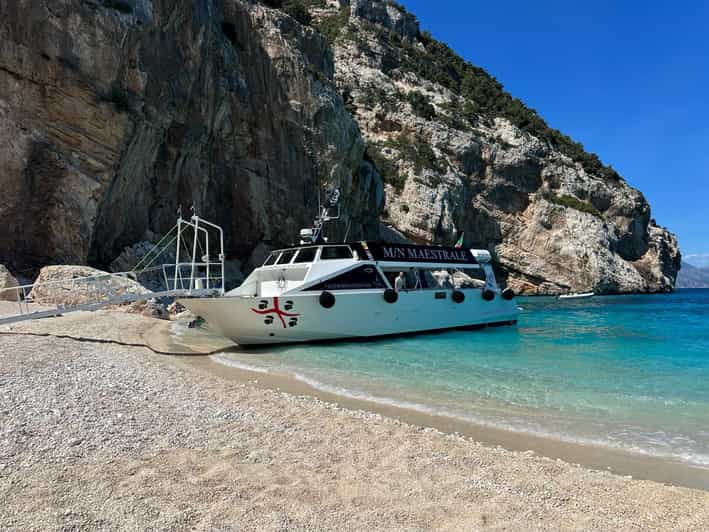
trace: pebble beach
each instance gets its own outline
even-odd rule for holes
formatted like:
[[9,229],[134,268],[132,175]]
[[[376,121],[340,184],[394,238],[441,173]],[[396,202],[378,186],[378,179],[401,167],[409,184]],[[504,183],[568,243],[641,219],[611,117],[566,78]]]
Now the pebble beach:
[[0,327],[0,529],[5,530],[465,530],[501,529],[524,530],[700,530],[709,528],[709,492],[591,470],[556,459],[482,444],[465,437],[407,423],[368,411],[348,409],[314,397],[261,387],[254,380],[223,378],[188,357],[164,356],[146,347],[144,336],[158,320],[124,312],[104,311]]

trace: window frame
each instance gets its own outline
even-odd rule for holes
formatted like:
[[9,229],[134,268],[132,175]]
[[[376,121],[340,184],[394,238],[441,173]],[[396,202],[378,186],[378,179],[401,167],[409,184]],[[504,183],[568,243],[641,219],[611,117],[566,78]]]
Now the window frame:
[[[285,250],[281,252],[279,257],[278,260],[273,264],[276,266],[280,266],[287,265],[291,264],[291,263],[295,256],[296,256],[297,250],[292,250],[288,249],[290,250]],[[287,262],[280,262],[283,257],[288,255],[289,253],[291,254]]]
[[[263,264],[262,263],[262,267],[267,267],[275,265],[281,254],[281,251],[275,250],[277,251],[272,251],[265,260]],[[273,262],[269,263],[268,261],[272,258],[273,258]]]
[[[307,247],[298,249],[296,254],[290,263],[294,264],[308,264],[316,262],[318,254],[319,247],[314,246]],[[312,257],[310,260],[300,261],[298,260],[304,251],[313,251]]]
[[[349,245],[341,244],[334,244],[332,245],[322,245],[320,251],[319,260],[323,261],[342,260],[354,260],[354,253],[352,249]],[[323,255],[326,249],[346,249],[349,253],[349,257],[325,258],[324,259]]]
[[[303,292],[322,291],[362,291],[366,290],[381,291],[387,289],[390,285],[380,269],[375,264],[359,264],[343,271],[340,271],[328,278],[319,280],[310,286],[303,288]],[[373,271],[374,278],[370,281],[370,286],[351,286],[349,287],[342,284],[339,286],[331,286],[339,279],[345,276],[356,275],[360,270],[364,270],[370,267]],[[371,286],[371,285],[377,283],[381,286]],[[358,284],[364,284],[363,281]]]

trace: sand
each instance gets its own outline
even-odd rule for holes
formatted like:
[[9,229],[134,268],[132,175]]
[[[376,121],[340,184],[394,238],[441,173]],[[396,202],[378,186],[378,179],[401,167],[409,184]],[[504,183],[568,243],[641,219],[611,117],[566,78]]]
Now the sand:
[[117,312],[69,315],[0,329],[0,530],[141,529],[202,530],[446,530],[510,529],[691,530],[709,529],[709,492],[582,468],[557,459],[481,444],[466,436],[449,434],[365,410],[267,387],[244,373],[220,373],[205,357],[171,357],[157,354],[144,346],[143,335],[157,324],[153,319]]

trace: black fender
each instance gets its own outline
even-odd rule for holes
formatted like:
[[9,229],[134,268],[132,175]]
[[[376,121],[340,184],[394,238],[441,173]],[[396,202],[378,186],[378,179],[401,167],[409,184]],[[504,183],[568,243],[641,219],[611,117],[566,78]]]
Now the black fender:
[[395,303],[398,299],[398,294],[395,290],[388,288],[384,290],[384,292],[383,296],[386,302],[391,303]]
[[322,307],[327,309],[331,308],[335,305],[336,299],[332,293],[327,291],[323,291],[319,297],[319,301]]
[[513,289],[509,288],[505,288],[502,292],[502,298],[506,300],[512,300],[515,296],[516,295]]

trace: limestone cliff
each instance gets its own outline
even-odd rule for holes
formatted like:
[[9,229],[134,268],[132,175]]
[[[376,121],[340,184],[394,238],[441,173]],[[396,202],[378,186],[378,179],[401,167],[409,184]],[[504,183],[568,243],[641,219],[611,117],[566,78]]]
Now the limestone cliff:
[[59,263],[108,265],[127,246],[170,229],[180,204],[186,214],[191,206],[226,229],[229,255],[246,259],[258,243],[281,245],[291,243],[302,226],[310,224],[316,212],[318,186],[329,182],[341,185],[346,198],[344,226],[349,224],[351,237],[376,236],[384,196],[380,179],[362,159],[364,148],[357,125],[347,111],[334,84],[332,55],[324,38],[312,28],[303,26],[282,12],[251,2],[235,0],[21,0],[0,3],[0,162],[0,261],[17,269]]
[[415,18],[393,2],[376,0],[18,0],[0,3],[0,239],[0,261],[16,271],[51,263],[110,264],[122,251],[169,229],[179,206],[195,209],[226,228],[229,256],[252,265],[269,246],[288,244],[316,213],[317,191],[322,183],[338,183],[343,190],[345,216],[332,236],[378,237],[380,216],[390,228],[380,234],[448,244],[465,231],[466,245],[489,248],[494,254],[500,275],[518,290],[545,292],[592,289],[608,292],[671,290],[680,263],[675,237],[655,224],[644,196],[505,92],[497,82],[421,31]]
[[540,293],[591,289],[601,292],[669,291],[673,287],[680,261],[675,237],[652,220],[649,206],[641,193],[628,185],[618,174],[564,135],[552,129],[534,112],[502,90],[502,86],[482,70],[464,62],[447,47],[419,29],[416,18],[394,2],[374,0],[329,1],[326,8],[316,9],[317,23],[331,36],[335,55],[335,78],[367,141],[368,153],[386,180],[386,221],[415,241],[451,243],[464,231],[466,245],[489,248],[498,261],[500,273],[517,290]]

